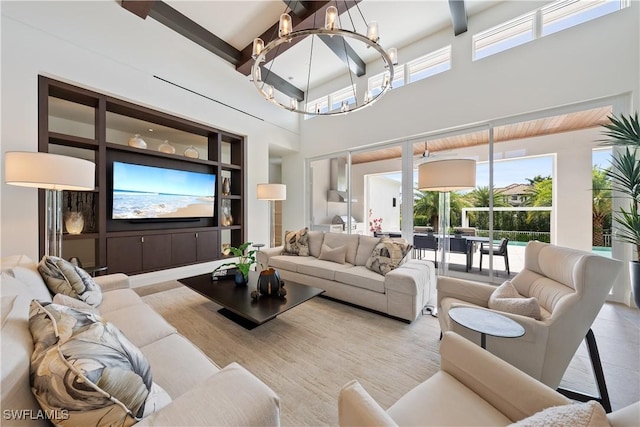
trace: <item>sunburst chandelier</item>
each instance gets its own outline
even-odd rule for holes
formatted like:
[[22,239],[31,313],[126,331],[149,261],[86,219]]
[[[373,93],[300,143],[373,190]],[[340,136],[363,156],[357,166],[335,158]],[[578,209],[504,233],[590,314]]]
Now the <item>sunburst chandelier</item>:
[[[394,75],[394,67],[397,63],[397,51],[394,47],[386,51],[379,45],[378,23],[375,21],[367,22],[356,2],[355,6],[367,30],[366,36],[357,32],[350,10],[345,4],[348,19],[353,30],[343,28],[337,6],[330,6],[326,9],[324,27],[304,29],[293,31],[291,16],[286,11],[280,17],[278,31],[278,37],[273,39],[267,44],[260,38],[254,39],[252,54],[254,61],[251,72],[251,78],[259,93],[268,101],[273,103],[286,110],[311,116],[327,116],[344,114],[362,109],[371,105],[382,97],[391,87]],[[340,38],[338,45],[344,49],[344,54],[346,69],[351,80],[352,96],[353,103],[343,100],[339,109],[331,110],[330,105],[325,109],[320,104],[310,105],[308,99],[313,61],[314,42],[319,38],[324,36]],[[273,85],[268,84],[263,81],[263,72],[266,80],[277,57],[281,46],[294,40],[300,41],[308,37],[311,37],[305,93],[304,99],[300,100],[295,97],[280,97]],[[350,54],[353,50],[347,40],[363,43],[367,48],[374,49],[383,61],[386,69],[379,91],[366,90],[360,101],[356,94]],[[268,68],[263,67],[269,53],[275,50],[275,55]]]

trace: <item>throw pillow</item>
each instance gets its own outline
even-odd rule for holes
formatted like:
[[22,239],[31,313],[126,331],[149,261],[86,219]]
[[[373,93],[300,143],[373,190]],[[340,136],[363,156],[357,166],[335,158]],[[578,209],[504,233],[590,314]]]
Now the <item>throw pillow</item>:
[[562,427],[566,426],[579,427],[599,427],[610,426],[603,407],[597,401],[590,401],[583,403],[577,403],[558,406],[548,408],[536,413],[531,416],[511,425],[519,427]]
[[53,294],[61,293],[81,300],[92,306],[96,307],[102,302],[102,292],[100,287],[86,271],[79,267],[61,258],[52,256],[44,256],[38,265],[38,270],[44,279],[47,286]]
[[520,295],[512,283],[507,280],[492,292],[488,302],[488,308],[495,310],[531,317],[537,320],[541,320],[541,313],[538,301],[535,297],[526,298]]
[[403,260],[411,250],[413,246],[403,239],[392,239],[388,237],[383,237],[375,247],[365,265],[369,269],[380,274],[384,275],[401,265]]
[[331,248],[328,246],[323,244],[322,247],[321,252],[318,258],[320,260],[325,260],[337,263],[344,264],[346,255],[346,245],[340,246],[335,248]]
[[[29,326],[34,343],[30,372],[32,391],[44,411],[66,410],[68,415],[65,423],[71,425],[130,425],[153,409],[158,409],[170,402],[169,396],[159,397],[160,390],[153,386],[150,367],[142,352],[129,341],[115,326],[92,313],[54,304],[41,304],[34,299],[30,305]],[[146,407],[148,400],[150,408]]]
[[283,255],[288,255],[309,256],[308,232],[309,228],[305,228],[297,231],[286,231],[285,235]]
[[54,304],[62,305],[68,307],[80,310],[87,310],[95,314],[99,314],[98,310],[90,305],[78,299],[76,299],[64,294],[59,293],[54,296],[53,301]]

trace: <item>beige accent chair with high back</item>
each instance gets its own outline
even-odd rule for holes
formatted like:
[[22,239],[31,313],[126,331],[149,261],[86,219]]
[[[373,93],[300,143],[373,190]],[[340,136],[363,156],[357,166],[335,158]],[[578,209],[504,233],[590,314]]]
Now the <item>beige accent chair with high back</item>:
[[[387,426],[504,426],[527,419],[528,425],[542,425],[540,420],[535,424],[530,417],[546,409],[554,407],[565,412],[580,408],[569,399],[453,332],[446,332],[440,344],[441,368],[438,372],[402,396],[385,411],[363,387],[357,380],[352,380],[343,387],[338,397],[338,417],[340,427]],[[590,426],[637,427],[640,423],[640,401],[605,415],[601,408],[589,421],[595,422]],[[562,418],[550,418],[558,424],[563,419],[563,425],[576,426],[565,413]],[[594,416],[599,411],[599,417]]]
[[[540,305],[541,320],[521,315],[499,312],[521,324],[525,329],[525,334],[518,338],[486,337],[486,349],[553,389],[558,388],[563,375],[580,344],[588,333],[593,322],[601,309],[612,286],[623,270],[623,262],[586,252],[531,240],[525,248],[525,267],[511,281],[521,296],[535,297]],[[488,309],[490,298],[497,286],[447,277],[439,277],[437,283],[437,298],[438,316],[442,332],[454,331],[472,341],[480,344],[480,334],[459,325],[450,319],[449,310],[459,306],[477,306]]]

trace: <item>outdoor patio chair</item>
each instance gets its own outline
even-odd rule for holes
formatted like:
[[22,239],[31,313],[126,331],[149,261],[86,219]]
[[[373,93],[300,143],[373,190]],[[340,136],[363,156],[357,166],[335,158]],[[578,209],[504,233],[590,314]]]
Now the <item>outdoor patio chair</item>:
[[[493,245],[493,256],[503,256],[505,265],[505,271],[509,277],[510,273],[508,254],[508,246],[509,238],[503,238],[498,246]],[[484,255],[490,256],[490,247],[489,243],[481,243],[480,252],[480,264],[479,268],[482,272],[482,260]]]
[[436,237],[433,235],[414,235],[414,242],[413,242],[415,254],[418,259],[422,259],[423,255],[423,251],[434,251],[434,262],[437,267],[437,257],[438,243]]

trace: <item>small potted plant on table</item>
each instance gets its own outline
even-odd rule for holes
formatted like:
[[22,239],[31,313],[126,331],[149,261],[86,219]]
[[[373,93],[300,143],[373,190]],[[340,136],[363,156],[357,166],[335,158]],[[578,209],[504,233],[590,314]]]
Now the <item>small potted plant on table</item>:
[[248,281],[248,276],[252,266],[256,261],[255,256],[256,250],[252,249],[247,251],[248,248],[253,242],[246,242],[237,247],[229,247],[224,249],[223,255],[230,255],[237,258],[237,260],[222,264],[213,271],[213,274],[225,267],[235,267],[237,270],[234,277],[235,283],[239,285],[246,284]]

